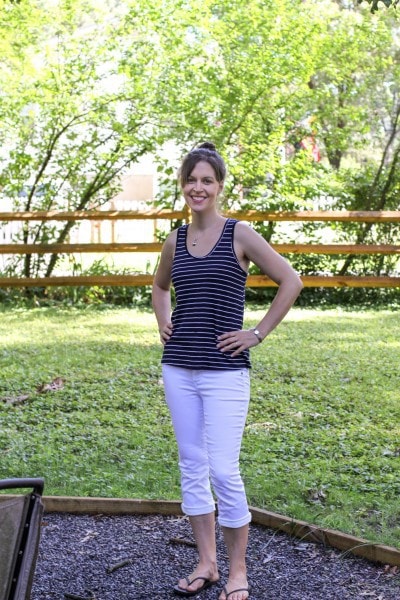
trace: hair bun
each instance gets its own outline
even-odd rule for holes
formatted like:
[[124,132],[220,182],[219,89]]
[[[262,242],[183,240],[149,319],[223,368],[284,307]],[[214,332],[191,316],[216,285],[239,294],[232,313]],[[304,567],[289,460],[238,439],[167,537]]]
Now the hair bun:
[[208,150],[216,152],[216,148],[214,144],[210,142],[204,142],[198,146],[198,149],[202,148],[204,149],[208,149]]
[[200,144],[188,153],[183,160],[179,173],[180,182],[182,187],[184,187],[188,181],[190,175],[198,162],[206,162],[210,164],[215,173],[216,178],[218,182],[223,183],[226,177],[226,167],[223,159],[218,153],[214,144],[210,142],[205,142]]

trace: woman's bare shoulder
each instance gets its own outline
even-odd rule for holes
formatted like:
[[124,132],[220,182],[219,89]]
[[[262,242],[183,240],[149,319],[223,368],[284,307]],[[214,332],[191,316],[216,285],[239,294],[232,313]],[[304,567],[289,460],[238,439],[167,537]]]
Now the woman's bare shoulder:
[[257,239],[261,237],[253,228],[248,222],[242,221],[237,221],[235,229],[235,235],[238,239],[243,240],[252,240]]
[[170,232],[165,240],[164,245],[166,244],[168,245],[175,244],[176,242],[178,231],[178,229],[174,229],[174,230]]
[[178,229],[176,229],[169,233],[163,244],[162,253],[163,256],[172,258],[174,255],[176,244],[177,239]]

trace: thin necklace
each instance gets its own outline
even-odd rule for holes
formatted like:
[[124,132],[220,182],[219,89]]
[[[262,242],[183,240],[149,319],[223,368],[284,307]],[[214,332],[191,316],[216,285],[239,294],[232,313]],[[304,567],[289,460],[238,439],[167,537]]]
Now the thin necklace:
[[198,233],[193,239],[191,243],[192,247],[195,247],[196,246],[198,242],[201,237],[201,234]]
[[193,247],[197,245],[197,241],[198,242],[200,237],[202,236],[198,233],[197,236],[195,233],[195,235],[191,243],[191,244]]

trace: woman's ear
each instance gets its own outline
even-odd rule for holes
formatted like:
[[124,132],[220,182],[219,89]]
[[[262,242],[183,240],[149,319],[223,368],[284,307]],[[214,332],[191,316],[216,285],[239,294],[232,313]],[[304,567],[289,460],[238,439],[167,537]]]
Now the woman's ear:
[[220,182],[219,185],[219,192],[217,193],[221,194],[224,188],[224,182]]

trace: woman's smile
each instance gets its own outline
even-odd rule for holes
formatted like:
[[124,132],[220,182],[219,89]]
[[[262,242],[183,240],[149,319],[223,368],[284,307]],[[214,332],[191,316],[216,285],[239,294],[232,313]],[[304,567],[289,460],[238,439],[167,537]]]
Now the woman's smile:
[[207,196],[201,196],[192,194],[191,197],[191,199],[195,202],[202,202],[202,201],[207,199]]

